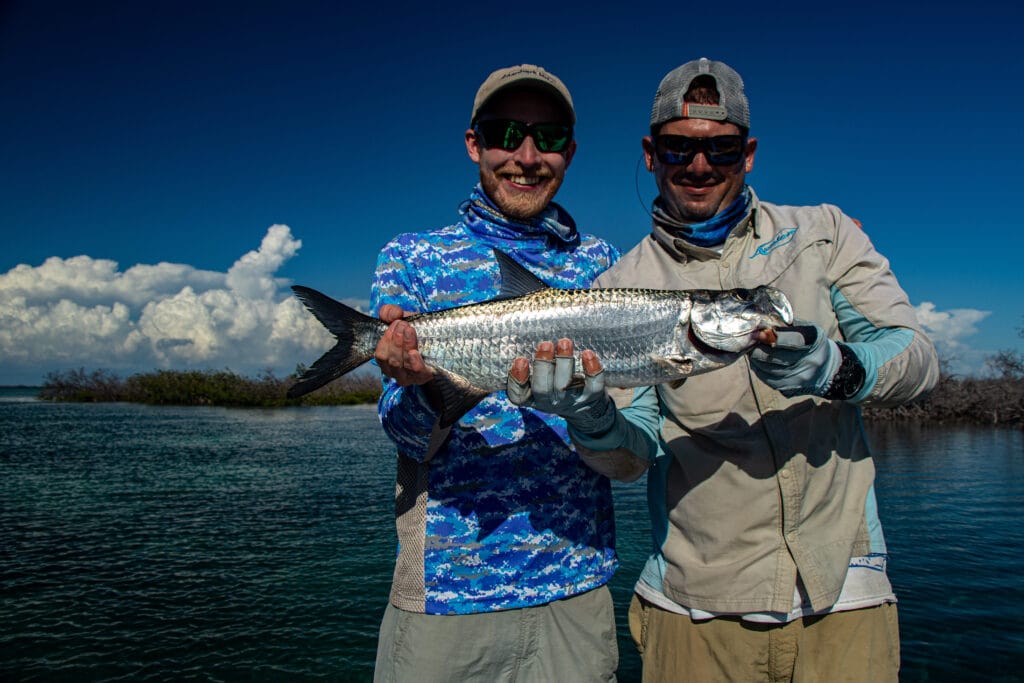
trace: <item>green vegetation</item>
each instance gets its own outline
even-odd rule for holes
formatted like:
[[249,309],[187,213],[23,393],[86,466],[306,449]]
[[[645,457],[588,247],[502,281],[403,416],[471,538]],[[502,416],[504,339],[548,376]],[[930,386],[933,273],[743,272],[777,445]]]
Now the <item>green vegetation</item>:
[[377,375],[360,374],[343,377],[299,399],[287,399],[286,392],[303,370],[301,366],[294,375],[279,380],[269,369],[255,379],[242,376],[230,371],[175,371],[165,370],[133,375],[125,379],[103,369],[87,372],[83,369],[48,373],[38,396],[43,400],[77,402],[106,402],[121,401],[160,405],[211,405],[245,407],[274,407],[304,405],[348,405],[375,402],[380,395],[380,381]]
[[[375,402],[380,395],[380,381],[376,374],[363,373],[345,376],[300,399],[286,399],[285,392],[305,369],[300,365],[295,374],[279,380],[269,370],[254,379],[238,375],[230,371],[161,371],[133,375],[125,380],[105,370],[87,372],[83,369],[49,373],[39,395],[44,400],[88,402],[124,401],[163,405],[207,405],[269,407],[304,405],[346,405]],[[982,424],[1024,428],[1024,355],[1014,351],[1001,351],[988,359],[988,365],[994,376],[990,378],[958,378],[944,370],[938,386],[927,396],[910,404],[894,408],[865,408],[863,412],[866,420],[907,420],[936,423]]]
[[[1003,350],[987,358],[987,365],[994,376],[990,378],[959,378],[949,374],[944,367],[937,387],[925,398],[900,407],[885,409],[864,409],[863,413],[866,420],[911,420],[923,422],[983,424],[1024,428],[1024,355],[1017,351]],[[1024,327],[1020,335],[1024,338]]]
[[974,424],[1024,428],[1024,379],[1011,380],[1002,378],[998,379],[959,378],[943,375],[934,390],[925,398],[906,405],[893,408],[863,408],[863,414],[866,421],[901,420],[945,424]]

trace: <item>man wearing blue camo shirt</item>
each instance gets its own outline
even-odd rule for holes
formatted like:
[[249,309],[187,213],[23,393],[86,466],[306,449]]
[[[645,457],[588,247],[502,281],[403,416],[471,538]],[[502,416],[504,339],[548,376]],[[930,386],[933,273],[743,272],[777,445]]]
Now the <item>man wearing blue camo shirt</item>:
[[381,250],[373,283],[371,305],[391,325],[374,353],[385,379],[378,416],[398,451],[396,514],[399,548],[390,600],[381,625],[375,681],[614,681],[618,658],[612,601],[606,585],[616,568],[612,498],[608,479],[584,465],[570,441],[565,420],[552,414],[512,404],[504,393],[491,394],[453,425],[442,443],[431,442],[441,406],[433,372],[418,353],[415,331],[401,316],[484,301],[499,295],[501,282],[494,250],[503,251],[552,287],[586,287],[620,257],[617,248],[591,235],[578,232],[570,215],[552,200],[573,157],[575,113],[569,91],[557,77],[531,64],[492,72],[477,93],[465,142],[469,158],[479,166],[480,182],[461,205],[459,222],[436,230],[398,235]]

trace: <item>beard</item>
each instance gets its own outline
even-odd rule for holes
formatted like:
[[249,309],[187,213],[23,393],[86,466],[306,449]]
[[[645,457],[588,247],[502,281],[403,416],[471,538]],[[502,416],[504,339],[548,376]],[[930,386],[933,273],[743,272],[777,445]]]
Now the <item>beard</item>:
[[[700,223],[711,219],[731,204],[743,191],[745,174],[723,173],[717,168],[706,174],[688,176],[684,170],[659,182],[659,191],[668,215],[674,219],[686,224]],[[688,179],[694,186],[711,185],[712,189],[711,193],[699,199],[686,195],[684,188]]]
[[718,205],[710,206],[706,204],[694,203],[689,202],[679,203],[672,202],[668,204],[670,216],[686,224],[700,223],[708,220],[714,217],[718,211]]
[[543,188],[533,191],[518,191],[501,182],[501,177],[492,172],[481,167],[480,172],[480,182],[485,193],[491,200],[506,216],[519,220],[528,220],[534,218],[546,208],[557,192],[563,178],[551,175],[542,176]]
[[699,199],[683,196],[669,188],[660,194],[667,214],[672,218],[684,224],[692,224],[705,222],[713,218],[732,203],[739,195],[742,190],[742,185],[721,194],[716,193],[703,199]]

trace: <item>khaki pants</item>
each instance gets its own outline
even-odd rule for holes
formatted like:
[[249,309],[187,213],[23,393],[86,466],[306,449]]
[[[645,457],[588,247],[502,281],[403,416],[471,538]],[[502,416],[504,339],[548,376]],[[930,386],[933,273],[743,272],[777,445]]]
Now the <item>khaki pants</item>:
[[431,615],[400,610],[389,604],[381,624],[374,679],[375,683],[458,683],[469,682],[492,683],[583,683],[615,681],[618,657],[613,605],[609,589],[603,586],[580,595],[535,607],[468,615]]
[[634,594],[629,610],[629,628],[643,663],[643,683],[694,681],[704,683],[732,681],[753,682],[835,683],[840,681],[880,683],[897,681],[900,658],[896,604],[892,604],[801,619],[784,624],[757,624],[730,617],[699,621],[661,609]]

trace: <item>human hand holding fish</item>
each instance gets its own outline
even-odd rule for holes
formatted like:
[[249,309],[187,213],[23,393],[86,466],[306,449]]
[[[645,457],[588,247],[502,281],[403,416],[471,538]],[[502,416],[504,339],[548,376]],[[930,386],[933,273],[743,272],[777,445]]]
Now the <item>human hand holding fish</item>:
[[415,328],[404,320],[406,314],[400,307],[392,304],[385,304],[378,312],[378,318],[389,326],[375,347],[374,356],[383,375],[393,378],[400,386],[423,385],[434,377],[434,373],[430,366],[425,363],[419,350]]
[[856,356],[851,350],[830,339],[821,327],[811,322],[796,320],[793,325],[781,326],[775,329],[773,334],[776,338],[769,343],[759,343],[752,351],[750,357],[751,367],[761,380],[788,397],[810,394],[830,399],[848,399],[855,395],[863,384],[865,372]]
[[286,392],[290,398],[305,395],[376,357],[383,373],[406,386],[420,383],[439,415],[439,426],[450,427],[490,393],[508,388],[508,371],[517,357],[532,354],[539,344],[560,334],[599,355],[604,374],[596,374],[611,386],[627,388],[679,381],[726,366],[751,350],[760,331],[793,323],[792,309],[784,293],[769,286],[733,290],[553,289],[506,254],[494,252],[500,271],[501,290],[497,297],[474,304],[406,316],[397,306],[381,308],[383,319],[365,315],[309,287],[292,287],[304,304],[337,338],[337,344],[321,356]]
[[614,425],[616,412],[614,403],[605,389],[603,368],[595,352],[588,349],[581,352],[581,362],[584,372],[583,382],[573,383],[575,365],[573,341],[563,337],[556,345],[544,340],[538,346],[532,364],[525,357],[516,357],[509,372],[506,392],[511,402],[561,416],[571,426],[582,434],[596,436],[608,431]]

